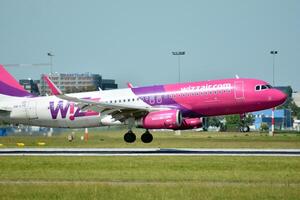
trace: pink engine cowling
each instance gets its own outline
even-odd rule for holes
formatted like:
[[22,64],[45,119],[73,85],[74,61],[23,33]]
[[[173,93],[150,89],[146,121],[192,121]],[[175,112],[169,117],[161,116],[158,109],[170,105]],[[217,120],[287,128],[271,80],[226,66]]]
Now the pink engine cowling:
[[201,128],[202,126],[202,118],[185,118],[184,120],[183,118],[182,125],[177,129],[184,130],[188,129]]
[[179,110],[164,110],[166,111],[161,111],[151,112],[143,118],[137,121],[137,126],[142,128],[149,129],[178,129],[182,124],[182,116]]

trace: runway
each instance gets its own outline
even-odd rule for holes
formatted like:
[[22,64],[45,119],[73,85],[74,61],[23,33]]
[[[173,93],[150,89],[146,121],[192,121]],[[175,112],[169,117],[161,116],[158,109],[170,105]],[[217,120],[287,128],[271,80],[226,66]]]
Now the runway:
[[300,156],[300,149],[203,149],[181,148],[121,148],[0,148],[0,156]]

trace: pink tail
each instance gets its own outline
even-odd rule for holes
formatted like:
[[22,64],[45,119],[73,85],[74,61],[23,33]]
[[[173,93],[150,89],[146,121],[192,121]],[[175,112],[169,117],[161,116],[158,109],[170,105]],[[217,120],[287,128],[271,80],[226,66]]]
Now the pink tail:
[[32,96],[32,94],[31,94],[24,89],[16,80],[3,66],[4,65],[0,65],[0,94],[1,94],[9,96],[19,97]]

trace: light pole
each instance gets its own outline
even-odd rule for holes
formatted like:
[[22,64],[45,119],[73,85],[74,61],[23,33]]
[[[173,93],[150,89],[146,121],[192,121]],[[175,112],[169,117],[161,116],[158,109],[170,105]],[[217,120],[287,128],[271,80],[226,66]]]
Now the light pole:
[[[274,136],[275,126],[275,108],[276,107],[272,108],[272,117],[271,132],[269,134],[270,136]],[[275,86],[275,55],[279,53],[277,52],[279,51],[273,50],[269,52],[271,53],[270,54],[274,55],[273,56],[273,86]]]
[[178,81],[180,84],[181,80],[181,71],[180,66],[181,68],[180,63],[181,65],[180,60],[180,56],[185,55],[185,51],[175,51],[177,52],[172,52],[172,54],[178,57]]
[[53,71],[53,61],[52,61],[54,54],[51,53],[53,52],[48,52],[47,54],[50,58],[50,72],[52,75]]
[[270,54],[274,55],[273,56],[273,86],[275,86],[275,57],[277,53],[278,55],[278,51],[274,50],[270,51]]

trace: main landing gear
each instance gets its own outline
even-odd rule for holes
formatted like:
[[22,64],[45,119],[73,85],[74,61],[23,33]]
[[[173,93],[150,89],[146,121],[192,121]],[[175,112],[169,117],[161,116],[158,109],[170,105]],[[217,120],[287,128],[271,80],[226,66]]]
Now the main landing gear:
[[[124,141],[128,143],[132,143],[135,142],[136,138],[136,135],[131,131],[133,130],[129,130],[124,136]],[[147,130],[146,131],[144,134],[142,134],[141,138],[142,142],[147,143],[151,143],[153,139],[153,137],[151,133]]]
[[147,143],[151,143],[153,139],[153,137],[151,133],[147,130],[146,131],[144,134],[142,134],[141,138],[142,142]]

